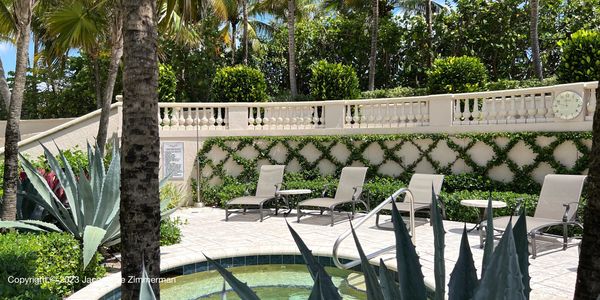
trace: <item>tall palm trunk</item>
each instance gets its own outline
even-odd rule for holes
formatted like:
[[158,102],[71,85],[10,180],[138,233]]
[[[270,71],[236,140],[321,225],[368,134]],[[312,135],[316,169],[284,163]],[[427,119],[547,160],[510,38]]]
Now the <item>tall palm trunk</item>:
[[243,64],[246,65],[248,64],[248,17],[247,4],[247,0],[240,0],[242,1],[243,13],[243,35],[244,53]]
[[142,273],[142,262],[146,266],[152,287],[156,294],[156,298],[160,299],[158,278],[160,277],[160,250],[159,246],[160,228],[160,210],[158,181],[159,169],[158,98],[157,90],[158,82],[158,71],[156,17],[156,0],[125,0],[123,31],[124,51],[123,58],[124,64],[123,83],[124,87],[122,152],[121,161],[121,191],[120,214],[122,249],[122,276],[121,295],[124,300],[135,300],[139,299],[140,283],[128,282],[130,276],[139,279]]
[[3,66],[2,60],[0,58],[0,95],[2,98],[3,103],[6,110],[8,113],[11,95],[10,89],[7,82],[5,72]]
[[235,65],[235,61],[236,61],[235,57],[236,49],[236,45],[237,21],[232,21],[231,24],[231,28],[232,32],[231,39],[232,59],[232,65]]
[[5,132],[4,175],[4,181],[3,185],[4,193],[0,218],[3,220],[15,220],[16,214],[17,185],[19,176],[18,167],[18,143],[20,139],[20,131],[19,126],[23,97],[26,81],[26,73],[27,69],[29,40],[31,18],[32,0],[16,0],[14,5],[17,33],[17,39],[16,46],[17,50],[14,83],[8,108],[8,118]]
[[288,64],[289,74],[290,92],[293,100],[297,95],[296,70],[295,53],[295,9],[296,7],[295,0],[288,0],[288,13],[287,17],[288,21]]
[[371,92],[375,87],[376,60],[377,51],[378,33],[379,10],[378,7],[378,0],[371,0],[372,13],[371,20],[371,40],[369,62],[369,77],[368,88]]
[[104,151],[105,146],[107,139],[107,134],[109,122],[111,103],[112,101],[114,88],[119,68],[119,63],[123,53],[123,42],[122,29],[123,25],[122,12],[120,7],[116,7],[113,12],[114,14],[111,27],[111,56],[109,65],[108,74],[103,96],[101,113],[97,136],[97,143],[100,150]]
[[98,109],[102,108],[102,87],[100,71],[100,64],[99,59],[97,54],[93,54],[91,55],[91,59],[93,66],[93,71],[95,83],[95,94],[97,110]]
[[581,300],[596,299],[600,293],[600,217],[600,182],[600,106],[597,106],[594,116],[593,129],[593,139],[591,152],[588,179],[588,198],[584,216],[585,223],[577,273],[577,277],[574,300]]
[[542,63],[540,58],[539,39],[538,30],[538,26],[539,12],[538,14],[539,6],[539,0],[530,0],[530,37],[532,52],[532,57],[535,77],[539,80],[543,80],[543,76]]
[[431,0],[426,0],[425,11],[425,16],[427,27],[427,66],[431,66],[433,62],[433,48],[432,41],[433,37],[432,20],[432,5]]

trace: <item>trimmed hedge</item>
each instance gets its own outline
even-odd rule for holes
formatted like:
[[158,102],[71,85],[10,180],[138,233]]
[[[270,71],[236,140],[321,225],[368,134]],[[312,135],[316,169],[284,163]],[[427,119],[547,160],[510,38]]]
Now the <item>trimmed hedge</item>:
[[[107,271],[99,264],[103,257],[97,253],[85,270],[83,270],[82,260],[82,251],[78,242],[70,234],[62,233],[32,234],[20,234],[13,231],[5,234],[0,234],[0,299],[60,299],[87,285],[92,279],[103,277]],[[34,280],[40,280],[39,284],[28,284],[8,283],[15,278],[22,278]]]
[[358,98],[360,93],[359,86],[359,82],[356,73],[352,67],[338,63],[331,63],[321,60],[313,65],[311,68],[311,77],[309,82],[310,88],[310,93],[314,100],[330,100],[353,99]]
[[572,34],[570,38],[559,42],[562,51],[561,60],[557,69],[558,80],[563,83],[590,81],[600,80],[600,31],[580,30]]
[[217,70],[212,82],[211,93],[215,102],[260,102],[268,100],[266,89],[266,82],[263,73],[257,69],[240,65],[232,67],[225,67]]
[[431,68],[427,72],[428,82],[428,86],[430,93],[434,94],[457,93],[474,92],[484,88],[487,81],[487,71],[484,65],[479,58],[466,56],[459,57],[451,57],[436,59]]

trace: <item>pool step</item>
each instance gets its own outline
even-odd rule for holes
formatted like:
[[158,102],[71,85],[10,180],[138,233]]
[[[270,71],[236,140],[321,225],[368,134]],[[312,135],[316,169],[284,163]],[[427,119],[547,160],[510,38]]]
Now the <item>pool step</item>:
[[366,286],[364,274],[360,273],[353,272],[347,276],[346,280],[351,288],[355,289],[359,291],[366,292]]

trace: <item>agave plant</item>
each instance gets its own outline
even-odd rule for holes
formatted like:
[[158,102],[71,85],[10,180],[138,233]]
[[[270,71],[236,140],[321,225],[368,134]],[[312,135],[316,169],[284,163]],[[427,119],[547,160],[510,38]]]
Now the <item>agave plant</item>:
[[[18,184],[17,203],[17,213],[16,220],[45,220],[48,213],[31,198],[40,197],[39,194],[27,176],[25,172],[21,172]],[[68,204],[64,190],[61,186],[58,178],[55,173],[51,171],[49,172],[40,168],[37,170],[46,181],[49,187],[62,204],[68,208]]]
[[[526,220],[524,210],[513,228],[510,221],[495,250],[493,247],[493,227],[491,209],[488,209],[487,241],[484,254],[482,279],[478,279],[467,236],[466,225],[463,231],[460,248],[459,257],[451,274],[448,286],[448,300],[476,299],[529,299],[530,287],[529,288],[528,259],[529,255],[526,231]],[[408,299],[427,300],[427,292],[418,256],[407,229],[394,203],[392,211],[392,219],[396,242],[396,254],[398,281],[396,282],[383,261],[380,260],[379,277],[369,262],[353,228],[352,233],[361,261],[361,267],[365,277],[367,296],[369,300],[387,300]],[[314,284],[309,300],[340,299],[337,289],[332,283],[331,278],[317,261],[296,232],[288,225],[289,229],[306,262],[308,268],[314,280]],[[440,211],[434,198],[432,209],[432,223],[434,234],[434,247],[435,299],[445,299],[444,232]],[[241,299],[259,299],[253,291],[216,262],[207,257],[207,261],[220,273]],[[490,200],[488,207],[492,205]]]
[[[24,156],[20,156],[22,167],[36,193],[28,194],[29,198],[42,208],[56,220],[56,225],[38,220],[0,221],[0,228],[17,228],[40,231],[66,231],[82,242],[84,268],[88,265],[100,245],[108,246],[120,243],[120,227],[119,220],[120,198],[120,161],[119,150],[117,146],[113,147],[111,159],[107,169],[104,163],[104,157],[98,148],[88,145],[88,167],[87,174],[82,169],[77,177],[73,169],[60,148],[58,159],[42,144],[45,156],[51,169],[58,179],[66,197],[68,205],[63,204],[55,192],[56,187],[51,186],[48,182]],[[167,209],[170,199],[162,199],[161,204],[161,218],[171,213],[176,209]],[[166,183],[166,177],[160,184]]]

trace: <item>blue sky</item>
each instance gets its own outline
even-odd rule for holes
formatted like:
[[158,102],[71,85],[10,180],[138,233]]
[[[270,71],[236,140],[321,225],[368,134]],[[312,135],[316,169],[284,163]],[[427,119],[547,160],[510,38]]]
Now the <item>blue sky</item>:
[[[16,55],[16,50],[15,46],[11,43],[2,41],[4,42],[0,42],[0,57],[2,61],[7,77],[9,71],[14,71],[15,67]],[[30,42],[29,49],[30,61],[33,57],[33,44],[34,43]]]

